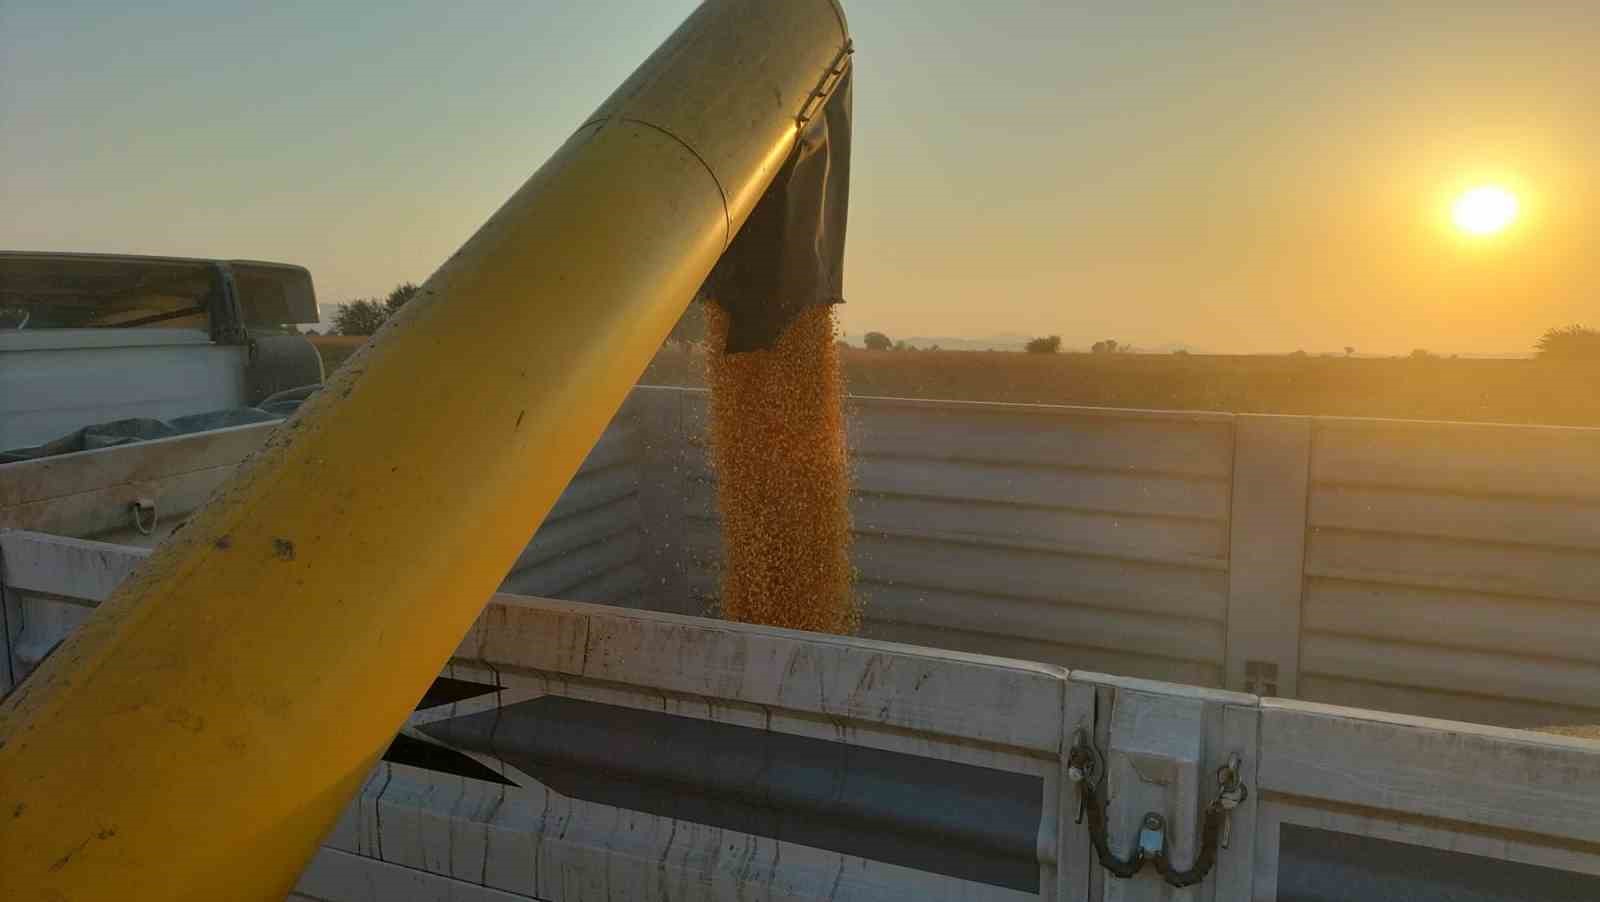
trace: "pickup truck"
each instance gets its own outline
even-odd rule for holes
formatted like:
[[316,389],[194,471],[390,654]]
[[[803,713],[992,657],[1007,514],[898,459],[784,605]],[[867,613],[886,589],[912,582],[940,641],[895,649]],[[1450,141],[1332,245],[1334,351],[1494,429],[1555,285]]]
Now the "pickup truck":
[[[321,357],[294,326],[318,321],[311,275],[303,267],[254,261],[185,259],[120,255],[0,251],[0,453],[16,458],[55,450],[93,448],[114,440],[177,434],[181,431],[230,421],[203,416],[257,405],[275,393],[322,382]],[[247,414],[235,414],[231,422],[245,422]]]

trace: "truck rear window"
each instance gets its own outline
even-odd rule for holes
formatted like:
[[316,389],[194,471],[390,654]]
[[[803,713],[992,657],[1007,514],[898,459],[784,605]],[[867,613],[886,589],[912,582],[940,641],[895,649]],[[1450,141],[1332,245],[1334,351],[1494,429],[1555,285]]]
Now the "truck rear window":
[[93,328],[206,328],[213,302],[221,295],[224,269],[233,277],[241,321],[254,327],[316,321],[315,301],[309,274],[302,267],[249,261],[220,261],[83,254],[0,252],[0,330],[27,330]]

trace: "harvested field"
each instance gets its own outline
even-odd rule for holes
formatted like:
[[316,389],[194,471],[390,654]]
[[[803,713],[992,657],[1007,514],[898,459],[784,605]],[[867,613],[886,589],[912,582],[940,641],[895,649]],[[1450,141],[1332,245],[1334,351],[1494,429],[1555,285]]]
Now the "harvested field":
[[[1424,419],[1583,426],[1600,426],[1600,362],[1545,362],[1529,359],[1398,359],[1267,356],[1030,354],[1015,352],[914,351],[867,351],[853,347],[840,353],[846,387],[850,394],[1156,409]],[[705,386],[702,353],[668,345],[657,356],[640,382],[667,385]],[[364,341],[361,337],[314,338],[330,372]]]
[[325,373],[330,375],[367,340],[369,336],[318,336],[309,338],[322,357]]
[[[1127,408],[1421,419],[1586,426],[1600,426],[1600,362],[1557,362],[1528,359],[1400,359],[1267,356],[1032,354],[1016,352],[914,351],[869,351],[851,348],[841,354],[847,392],[856,395],[1059,404]],[[664,347],[641,382],[672,385],[702,385],[698,352]]]

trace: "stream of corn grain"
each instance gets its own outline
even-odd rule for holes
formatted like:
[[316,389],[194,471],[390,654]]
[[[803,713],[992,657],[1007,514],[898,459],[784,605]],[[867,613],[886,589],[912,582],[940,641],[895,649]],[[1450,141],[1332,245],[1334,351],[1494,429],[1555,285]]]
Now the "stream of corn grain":
[[860,609],[852,587],[849,459],[845,434],[842,387],[833,310],[831,306],[810,306],[786,328],[773,349],[724,355],[730,317],[717,304],[707,302],[707,377],[711,392],[709,426],[712,465],[718,480],[718,498],[724,551],[720,596],[721,615],[728,620],[832,633],[854,633],[860,626]]

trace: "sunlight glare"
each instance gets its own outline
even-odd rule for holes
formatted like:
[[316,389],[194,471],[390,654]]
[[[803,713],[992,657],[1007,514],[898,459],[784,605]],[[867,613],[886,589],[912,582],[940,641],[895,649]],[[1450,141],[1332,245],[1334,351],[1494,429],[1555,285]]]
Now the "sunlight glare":
[[1452,218],[1458,229],[1473,235],[1488,235],[1500,232],[1514,221],[1518,212],[1518,202],[1514,195],[1502,187],[1490,185],[1474,188],[1461,195],[1452,206]]

